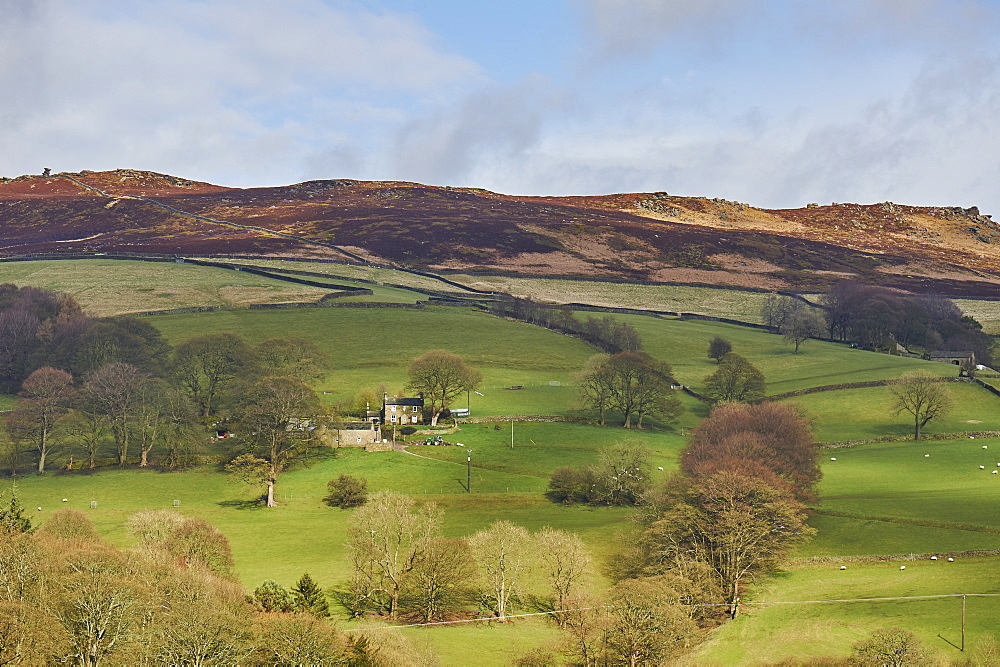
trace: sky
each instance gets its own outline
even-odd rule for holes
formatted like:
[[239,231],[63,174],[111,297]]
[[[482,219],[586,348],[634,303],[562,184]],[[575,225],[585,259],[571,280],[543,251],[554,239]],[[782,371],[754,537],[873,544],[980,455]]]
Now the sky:
[[0,175],[123,168],[145,169],[235,187],[283,185],[314,179],[406,180],[436,185],[469,186],[514,194],[562,195],[654,191],[722,198],[774,209],[843,201],[978,207],[985,213],[1000,214],[1000,0],[510,0],[494,3],[445,0],[0,0]]

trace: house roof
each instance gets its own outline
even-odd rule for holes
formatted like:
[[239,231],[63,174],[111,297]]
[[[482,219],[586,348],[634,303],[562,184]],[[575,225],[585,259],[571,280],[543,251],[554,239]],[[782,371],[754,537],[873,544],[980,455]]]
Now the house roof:
[[384,401],[385,405],[399,405],[424,407],[424,399],[420,398],[387,397]]
[[929,358],[967,358],[975,354],[971,351],[936,351],[929,354]]
[[374,426],[371,422],[365,421],[353,421],[351,422],[344,422],[340,430],[374,430]]

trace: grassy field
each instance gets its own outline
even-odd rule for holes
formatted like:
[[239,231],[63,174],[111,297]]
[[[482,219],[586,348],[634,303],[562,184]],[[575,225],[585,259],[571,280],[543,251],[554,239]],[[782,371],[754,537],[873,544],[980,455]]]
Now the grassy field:
[[747,327],[700,320],[660,319],[642,316],[620,316],[639,331],[647,351],[672,365],[675,375],[679,381],[697,390],[703,385],[704,378],[716,370],[716,363],[705,356],[709,343],[716,334],[730,341],[735,352],[746,357],[765,374],[767,385],[766,392],[771,395],[812,387],[853,382],[896,378],[906,371],[921,369],[943,376],[957,375],[955,367],[945,364],[854,349],[844,344],[813,341],[804,342],[797,355],[793,347],[785,342],[782,336]]
[[[742,617],[723,626],[692,656],[691,664],[764,664],[792,658],[807,662],[825,656],[849,656],[852,643],[864,637],[874,628],[897,626],[915,632],[938,660],[960,661],[969,656],[956,648],[961,642],[961,598],[951,598],[744,606]],[[944,560],[907,562],[905,571],[901,571],[897,562],[850,564],[845,572],[835,564],[812,565],[791,568],[757,588],[749,600],[780,602],[973,593],[1000,594],[995,574],[996,558],[968,558],[949,563]],[[997,633],[995,620],[1000,612],[1000,597],[971,597],[967,599],[966,642],[969,648],[985,636]]]
[[762,293],[704,287],[631,284],[591,281],[578,281],[543,278],[521,278],[501,276],[470,276],[455,273],[448,278],[477,289],[502,292],[551,303],[582,303],[604,306],[685,312],[727,317],[738,320],[757,323],[761,322],[760,311],[767,295]]
[[[179,500],[179,511],[204,518],[225,532],[232,544],[240,578],[251,589],[268,577],[289,586],[307,571],[327,588],[348,578],[345,532],[350,513],[323,505],[327,482],[342,473],[365,477],[371,489],[395,489],[443,507],[447,536],[466,536],[502,517],[535,531],[547,525],[578,532],[598,561],[610,559],[629,525],[629,509],[556,506],[542,496],[553,469],[593,462],[601,448],[615,442],[641,443],[651,449],[655,476],[674,471],[685,433],[707,415],[707,406],[685,396],[687,411],[676,428],[632,431],[570,423],[514,422],[511,448],[511,422],[466,425],[448,438],[467,447],[412,446],[413,455],[400,452],[371,453],[350,449],[320,456],[283,474],[278,484],[278,509],[248,506],[257,491],[233,484],[213,467],[170,473],[131,470],[31,476],[18,480],[21,497],[39,523],[64,505],[88,511],[102,533],[117,544],[132,544],[124,526],[128,514],[146,507],[169,509]],[[902,573],[895,562],[819,564],[804,559],[815,556],[842,557],[1000,549],[1000,509],[997,504],[1000,439],[963,439],[872,444],[823,451],[823,477],[812,523],[820,532],[784,571],[746,591],[746,600],[789,601],[993,591],[995,558],[961,558],[955,563],[910,562]],[[424,310],[344,309],[236,310],[149,318],[172,343],[212,331],[235,331],[254,343],[275,336],[301,336],[315,340],[330,353],[334,366],[318,387],[331,402],[346,400],[361,387],[385,382],[395,391],[403,388],[407,361],[429,349],[444,348],[461,354],[484,374],[483,395],[466,396],[474,415],[578,415],[572,378],[595,349],[578,340],[469,309],[434,306]],[[945,658],[959,657],[935,635],[955,641],[953,615],[958,603],[953,600],[747,607],[739,620],[721,627],[692,659],[698,664],[742,664],[846,654],[851,643],[876,627],[905,623]],[[815,386],[895,377],[915,367],[950,376],[951,366],[860,351],[841,345],[809,341],[796,356],[778,335],[720,323],[632,316],[625,318],[639,329],[650,353],[671,363],[679,379],[697,389],[716,364],[704,356],[710,338],[720,334],[766,373],[770,394]],[[816,435],[824,442],[907,435],[912,427],[904,416],[892,417],[886,388],[828,391],[789,399],[814,419]],[[417,642],[429,642],[447,665],[501,665],[556,636],[552,627],[534,619],[498,626],[467,626],[405,631]],[[926,429],[928,433],[1000,429],[1000,398],[970,384],[952,383],[957,409]],[[1000,608],[988,597],[970,603],[970,638],[983,634]],[[472,493],[466,492],[467,450],[472,450]]]
[[[475,415],[508,414],[539,414],[564,415],[572,413],[576,394],[570,384],[573,375],[596,350],[581,341],[543,329],[501,319],[465,308],[429,307],[425,310],[381,309],[298,309],[274,311],[228,311],[188,315],[155,316],[149,319],[173,344],[199,333],[218,331],[235,331],[254,343],[276,336],[299,336],[314,340],[331,355],[333,369],[318,386],[332,402],[347,399],[363,387],[387,383],[392,391],[402,390],[409,361],[431,349],[446,349],[464,356],[465,360],[483,372],[482,396],[473,394],[466,399]],[[520,390],[504,390],[517,384],[525,388]]]
[[[472,474],[472,493],[465,492],[466,465],[394,452],[367,453],[350,448],[287,471],[277,485],[278,508],[248,507],[245,501],[258,496],[260,491],[235,484],[213,466],[172,473],[133,470],[30,476],[18,480],[18,494],[27,508],[42,507],[42,511],[32,511],[32,521],[42,522],[54,511],[66,506],[87,511],[101,533],[119,545],[132,543],[124,524],[128,515],[143,508],[172,509],[175,500],[181,501],[178,511],[206,519],[224,531],[231,541],[240,579],[252,589],[268,577],[290,586],[307,570],[326,587],[347,579],[346,524],[351,512],[328,507],[321,502],[328,481],[343,473],[366,477],[371,490],[390,489],[417,496],[421,501],[438,503],[445,511],[445,530],[450,537],[467,536],[498,518],[496,507],[503,505],[503,517],[536,530],[549,524],[576,531],[599,554],[606,554],[608,527],[625,518],[631,511],[621,508],[597,508],[554,505],[542,497],[548,481],[543,475],[501,471],[478,466],[490,463],[486,451],[478,452]],[[582,449],[565,455],[565,465],[596,459],[596,449]],[[267,555],[261,556],[261,537],[267,535]],[[591,438],[597,449],[600,439]]]
[[983,325],[983,330],[991,334],[1000,334],[1000,301],[993,301],[966,299],[954,299],[955,304],[965,313],[972,316]]
[[[397,270],[349,264],[303,262],[276,260],[263,260],[226,259],[226,263],[241,264],[248,264],[280,270],[306,271],[325,274],[335,278],[358,279],[385,285],[394,285],[439,291],[460,291],[459,289],[435,279]],[[372,287],[366,283],[365,287]]]
[[331,290],[293,284],[230,270],[176,263],[94,259],[87,260],[0,262],[0,282],[9,282],[20,286],[29,285],[72,294],[86,311],[92,315],[105,316],[153,310],[200,306],[244,306],[255,303],[270,303],[315,301]]
[[[913,435],[913,419],[908,413],[893,416],[889,388],[875,387],[814,393],[785,400],[801,407],[805,413],[814,419],[814,432],[820,442],[833,442],[894,436],[904,437]],[[977,386],[965,383],[948,383],[948,389],[955,402],[955,407],[948,415],[930,422],[923,430],[924,434],[1000,430],[1000,398]]]

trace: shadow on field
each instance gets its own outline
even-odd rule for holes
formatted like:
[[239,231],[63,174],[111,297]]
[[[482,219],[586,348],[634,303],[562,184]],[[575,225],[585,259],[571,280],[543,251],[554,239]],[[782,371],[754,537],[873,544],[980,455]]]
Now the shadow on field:
[[217,503],[220,507],[239,510],[248,510],[262,508],[266,505],[265,504],[262,499],[257,499],[253,500],[233,500],[221,501]]

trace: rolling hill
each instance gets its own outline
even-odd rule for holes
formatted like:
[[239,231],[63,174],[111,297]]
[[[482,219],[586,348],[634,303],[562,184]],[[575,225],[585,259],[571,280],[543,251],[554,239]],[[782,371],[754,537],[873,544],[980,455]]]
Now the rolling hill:
[[770,210],[720,199],[678,196],[663,192],[574,197],[536,197],[504,195],[480,189],[431,186],[405,182],[342,180],[311,181],[283,187],[229,188],[146,171],[123,169],[111,171],[28,175],[0,180],[0,256],[32,254],[111,253],[131,252],[188,255],[261,255],[370,262],[429,271],[574,277],[815,291],[847,277],[906,290],[959,296],[1000,297],[1000,226],[974,207],[917,207],[890,203],[809,205],[796,209]]

